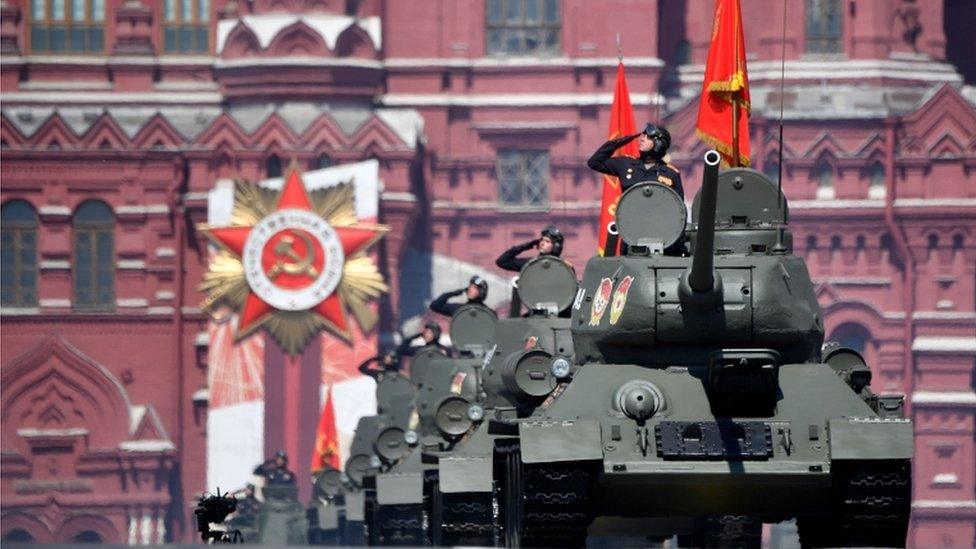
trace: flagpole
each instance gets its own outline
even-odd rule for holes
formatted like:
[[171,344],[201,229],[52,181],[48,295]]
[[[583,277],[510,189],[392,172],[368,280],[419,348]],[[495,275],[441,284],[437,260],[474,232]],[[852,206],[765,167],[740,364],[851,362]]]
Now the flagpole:
[[739,130],[738,126],[739,120],[739,100],[735,92],[732,93],[732,125],[731,140],[732,150],[730,167],[735,167],[739,166]]

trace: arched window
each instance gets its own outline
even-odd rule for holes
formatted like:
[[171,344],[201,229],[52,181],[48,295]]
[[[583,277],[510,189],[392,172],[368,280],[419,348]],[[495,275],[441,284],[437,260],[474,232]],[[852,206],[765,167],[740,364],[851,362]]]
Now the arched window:
[[36,541],[32,535],[27,531],[21,528],[14,528],[3,537],[3,542],[18,543],[32,543]]
[[314,169],[323,169],[331,167],[333,164],[332,158],[328,155],[323,153],[317,157]]
[[37,216],[32,206],[24,200],[12,200],[2,205],[0,212],[0,225],[2,225],[2,249],[0,261],[0,272],[2,296],[2,305],[10,307],[33,307],[37,305],[37,279],[38,275],[37,262]]
[[868,197],[873,199],[884,198],[886,193],[885,180],[885,170],[881,162],[874,162],[869,169],[870,184],[869,188]]
[[962,250],[964,245],[964,236],[962,233],[958,233],[952,236],[952,246],[953,250]]
[[74,536],[72,541],[76,543],[102,543],[102,539],[101,535],[94,531],[90,530],[86,530],[79,533]]
[[[864,356],[870,338],[870,334],[866,328],[859,324],[851,323],[845,323],[834,330],[828,340],[837,342],[842,346],[852,349]],[[865,356],[866,360],[869,357]]]
[[102,311],[113,310],[115,305],[115,296],[114,287],[115,273],[114,232],[115,222],[113,213],[105,203],[95,200],[88,200],[80,205],[76,211],[73,218],[74,240],[73,284],[74,292],[74,305],[77,310]]
[[824,162],[818,166],[816,174],[818,183],[817,194],[817,199],[830,199],[835,197],[834,180],[833,168],[828,163]]
[[842,23],[843,19],[842,2],[838,0],[806,0],[806,53],[821,54],[835,54],[842,53]]
[[273,153],[266,161],[266,176],[269,178],[276,178],[282,176],[282,163],[280,157]]

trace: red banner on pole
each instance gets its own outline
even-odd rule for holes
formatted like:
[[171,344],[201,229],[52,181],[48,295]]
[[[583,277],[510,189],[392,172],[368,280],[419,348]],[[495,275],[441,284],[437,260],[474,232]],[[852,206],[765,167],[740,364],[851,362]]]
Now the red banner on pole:
[[311,471],[314,473],[322,470],[329,466],[336,469],[340,469],[339,444],[331,386],[328,390],[326,400],[319,423],[316,435],[315,445],[311,462]]
[[[618,64],[615,89],[611,112],[608,139],[614,139],[619,137],[636,133],[633,111],[625,76],[624,66],[622,62]],[[615,218],[617,203],[622,193],[618,178],[604,174],[598,234],[598,255],[604,255],[607,237],[607,227]],[[636,139],[616,150],[614,156],[624,155],[639,156]]]
[[728,164],[734,166],[750,166],[750,154],[748,120],[750,107],[743,27],[739,0],[717,0],[710,46],[706,65],[696,128],[698,137],[721,153]]

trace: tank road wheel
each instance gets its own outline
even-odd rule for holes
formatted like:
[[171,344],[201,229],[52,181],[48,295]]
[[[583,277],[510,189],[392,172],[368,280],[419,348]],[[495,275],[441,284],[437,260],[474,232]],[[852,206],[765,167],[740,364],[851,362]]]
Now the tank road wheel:
[[500,449],[499,463],[504,465],[502,481],[504,507],[503,520],[504,543],[508,547],[576,547],[585,546],[587,530],[592,519],[591,500],[593,492],[593,478],[591,466],[584,462],[565,462],[538,464],[522,464],[518,443],[513,443]]
[[906,541],[911,502],[911,465],[910,460],[836,461],[833,466],[834,476],[834,491],[833,514],[826,517],[799,517],[798,523],[801,545],[805,547],[903,547]]
[[702,517],[697,522],[690,545],[694,547],[750,549],[757,549],[761,547],[762,529],[762,523],[758,518],[741,515],[719,515]]

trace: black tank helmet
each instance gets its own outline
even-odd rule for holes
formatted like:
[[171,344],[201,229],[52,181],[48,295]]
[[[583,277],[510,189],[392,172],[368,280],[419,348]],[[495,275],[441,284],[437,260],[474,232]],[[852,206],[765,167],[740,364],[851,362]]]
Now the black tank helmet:
[[439,342],[442,332],[442,328],[437,322],[429,321],[424,325],[424,329],[430,329],[434,335],[434,340],[430,343],[433,344]]
[[653,149],[649,153],[656,158],[659,159],[664,157],[671,145],[671,136],[669,132],[666,128],[648,122],[643,131],[647,136],[655,140],[655,144]]
[[471,301],[483,302],[487,298],[488,292],[488,284],[486,280],[478,275],[476,275],[471,277],[469,281],[469,285],[473,285],[477,286],[479,290],[479,294],[477,299]]
[[385,370],[400,370],[400,358],[396,350],[386,350],[382,355],[381,364]]
[[554,225],[548,225],[540,232],[541,236],[549,238],[553,243],[553,248],[551,255],[559,257],[563,249],[564,237],[560,230]]

